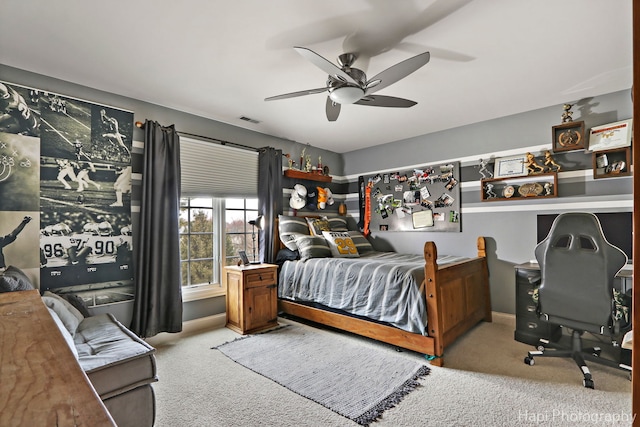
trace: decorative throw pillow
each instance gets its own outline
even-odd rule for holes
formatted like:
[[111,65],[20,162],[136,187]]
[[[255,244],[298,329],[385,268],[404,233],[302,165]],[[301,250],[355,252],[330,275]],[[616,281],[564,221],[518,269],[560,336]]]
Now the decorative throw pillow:
[[30,290],[35,289],[31,282],[25,274],[19,269],[13,266],[9,266],[5,271],[0,277],[0,292],[10,292],[17,291]]
[[57,314],[53,309],[47,307],[48,310],[52,318],[53,319],[68,345],[71,350],[76,358],[76,360],[79,356],[73,338],[66,327]]
[[324,231],[330,231],[330,226],[328,221],[325,216],[325,218],[311,218],[307,217],[306,220],[308,224],[311,235],[316,236],[322,236]]
[[360,255],[365,253],[374,251],[374,248],[364,235],[361,232],[352,230],[348,232],[358,251]]
[[342,232],[324,231],[323,234],[330,248],[331,252],[334,257],[339,257],[352,258],[359,257],[358,251],[349,233],[347,232]]
[[55,312],[58,317],[62,322],[64,326],[71,336],[75,336],[75,333],[80,322],[76,316],[70,312],[64,304],[58,299],[53,297],[47,296],[42,296],[42,300],[46,306]]
[[86,303],[81,297],[75,294],[71,293],[66,293],[59,296],[63,297],[62,298],[68,302],[81,313],[83,317],[91,317],[91,313],[90,313]]
[[304,218],[291,216],[279,215],[279,224],[278,222],[280,241],[289,249],[294,251],[298,249],[295,241],[296,237],[301,236],[310,235],[309,228]]
[[328,218],[328,221],[330,226],[330,230],[333,231],[341,232],[345,232],[349,231],[348,229],[347,222],[346,218],[340,217],[331,217],[333,218]]
[[297,236],[296,241],[301,260],[304,260],[312,258],[320,258],[331,257],[331,251],[324,237],[320,236]]

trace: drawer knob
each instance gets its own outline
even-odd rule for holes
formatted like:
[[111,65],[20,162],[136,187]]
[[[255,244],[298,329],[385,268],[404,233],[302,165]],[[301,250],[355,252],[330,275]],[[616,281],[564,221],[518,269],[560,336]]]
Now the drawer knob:
[[263,279],[261,273],[259,276],[260,281],[264,280]]
[[528,312],[532,312],[536,311],[536,307],[531,305],[529,305],[526,307]]
[[530,329],[536,329],[538,326],[538,324],[533,322],[529,322],[528,324],[527,322],[527,327]]

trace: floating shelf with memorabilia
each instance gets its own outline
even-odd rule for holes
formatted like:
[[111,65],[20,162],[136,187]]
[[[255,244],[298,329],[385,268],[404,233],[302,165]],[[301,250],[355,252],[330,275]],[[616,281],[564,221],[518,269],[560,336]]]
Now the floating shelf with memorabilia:
[[523,176],[489,179],[485,179],[481,180],[481,201],[497,201],[514,200],[557,197],[557,172],[549,172],[547,173],[531,174]]
[[316,172],[305,172],[300,170],[294,169],[285,169],[284,176],[290,178],[307,180],[323,182],[332,182],[332,177],[328,175],[323,174]]
[[628,176],[631,174],[630,169],[630,162],[631,156],[630,151],[630,147],[623,147],[614,149],[598,151],[592,153],[593,171],[593,179],[606,178],[611,178],[624,176]]

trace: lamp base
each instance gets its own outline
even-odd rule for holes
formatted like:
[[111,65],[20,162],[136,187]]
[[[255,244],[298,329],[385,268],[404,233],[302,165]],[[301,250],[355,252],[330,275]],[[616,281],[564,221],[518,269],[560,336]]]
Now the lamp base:
[[263,264],[259,261],[253,261],[249,263],[252,265],[254,265]]

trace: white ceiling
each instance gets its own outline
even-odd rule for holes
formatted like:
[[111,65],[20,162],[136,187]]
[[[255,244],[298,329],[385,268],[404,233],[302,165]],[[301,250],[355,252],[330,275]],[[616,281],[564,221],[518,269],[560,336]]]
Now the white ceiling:
[[[0,7],[0,63],[182,111],[340,153],[477,122],[630,88],[632,83],[632,0],[210,0],[110,0],[101,2],[81,0],[2,0]],[[362,68],[370,77],[405,59],[428,50],[432,60],[410,76],[376,93],[418,101],[417,106],[405,109],[345,105],[336,123],[326,121],[324,93],[265,103],[266,97],[325,86],[326,74],[294,51],[293,46],[307,47],[335,63],[338,55],[346,51],[360,54],[353,67]],[[256,125],[240,120],[241,115],[261,122]]]

